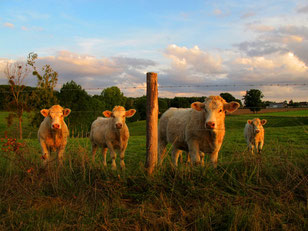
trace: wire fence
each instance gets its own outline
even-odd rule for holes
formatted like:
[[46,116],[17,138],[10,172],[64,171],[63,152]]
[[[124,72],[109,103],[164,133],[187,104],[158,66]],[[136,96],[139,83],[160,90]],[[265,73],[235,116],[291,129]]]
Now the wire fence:
[[[271,83],[245,84],[216,84],[196,85],[158,85],[158,89],[179,88],[215,88],[234,87],[256,87],[275,86],[279,87],[294,86],[304,86],[304,87],[308,86],[308,83],[285,83],[281,82],[279,83]],[[71,89],[67,88],[63,89],[54,89],[54,91],[78,91],[82,90],[89,91],[94,91],[103,90],[107,88],[116,86],[120,89],[146,89],[146,86],[133,86],[125,87],[114,85],[110,86],[102,87],[89,88],[75,89],[77,88]],[[45,91],[44,89],[36,88],[35,89],[19,91],[22,93],[29,93],[39,91]],[[2,90],[2,92],[0,88],[0,93],[10,93],[10,91],[6,90]]]

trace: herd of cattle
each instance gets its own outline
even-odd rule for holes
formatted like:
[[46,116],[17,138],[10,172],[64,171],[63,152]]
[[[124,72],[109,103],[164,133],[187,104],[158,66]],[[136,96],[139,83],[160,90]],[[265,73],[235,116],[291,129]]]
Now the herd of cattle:
[[[199,102],[195,102],[191,104],[191,108],[169,108],[160,118],[158,129],[158,144],[159,160],[161,164],[166,152],[166,148],[168,143],[172,144],[172,162],[177,165],[179,157],[183,151],[187,152],[188,160],[193,164],[204,164],[204,159],[205,153],[208,154],[215,168],[217,164],[218,154],[221,147],[225,133],[225,118],[226,112],[232,113],[238,109],[240,105],[236,102],[227,103],[224,99],[219,96],[209,96],[203,103]],[[104,117],[98,117],[92,124],[90,134],[90,140],[92,144],[92,158],[94,163],[96,151],[100,147],[102,151],[104,167],[107,165],[106,158],[107,151],[109,148],[112,161],[112,169],[116,169],[116,151],[120,151],[120,164],[121,168],[125,167],[124,159],[125,151],[127,147],[129,136],[129,131],[125,121],[127,117],[131,117],[135,114],[136,110],[132,109],[126,111],[124,107],[120,106],[115,106],[112,111],[103,111]],[[44,109],[39,112],[45,117],[38,130],[38,138],[41,146],[43,163],[45,166],[50,160],[50,151],[56,151],[58,159],[61,165],[69,131],[63,118],[70,114],[71,110],[67,108],[63,108],[59,105],[55,105],[48,109]],[[253,153],[254,151],[261,152],[264,141],[264,131],[263,126],[267,121],[256,118],[247,122],[244,129],[244,134],[249,150]]]

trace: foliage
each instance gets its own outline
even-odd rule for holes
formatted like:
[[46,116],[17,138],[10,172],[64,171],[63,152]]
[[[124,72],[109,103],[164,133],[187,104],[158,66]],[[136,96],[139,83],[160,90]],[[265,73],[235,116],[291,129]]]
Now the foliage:
[[105,108],[108,110],[112,110],[114,107],[115,106],[120,105],[124,106],[126,102],[126,98],[123,94],[118,87],[115,86],[104,89],[101,93],[100,98],[103,103],[105,104]]
[[228,102],[228,103],[234,101],[239,103],[242,108],[242,104],[241,100],[235,98],[232,94],[228,93],[221,93],[220,96]]
[[258,111],[260,111],[263,106],[264,106],[262,100],[261,100],[264,96],[260,90],[256,89],[251,89],[248,91],[246,91],[246,93],[243,97],[245,106],[255,113]]
[[58,97],[61,107],[71,108],[71,114],[67,117],[69,127],[71,131],[80,135],[83,130],[85,136],[90,129],[91,122],[95,120],[99,116],[100,116],[105,107],[102,101],[95,97],[91,97],[82,87],[73,81],[71,81],[64,84],[60,90]]
[[39,112],[41,109],[48,108],[58,103],[58,100],[55,94],[54,89],[57,83],[58,79],[58,73],[52,69],[50,65],[46,64],[41,69],[41,74],[36,65],[36,61],[39,56],[35,53],[29,53],[28,57],[27,64],[32,67],[33,71],[32,74],[37,77],[37,89],[32,95],[31,100],[33,104],[33,108],[37,111],[34,116],[32,123],[34,126],[38,126],[42,122],[42,117]]
[[24,111],[29,111],[31,107],[30,108],[29,101],[29,94],[23,90],[27,87],[24,85],[25,79],[29,73],[28,65],[23,63],[19,63],[7,63],[4,73],[8,81],[9,87],[9,94],[6,94],[6,109],[10,112],[7,118],[8,127],[12,124],[14,118],[16,117],[19,122],[19,138],[21,139],[23,138],[22,131],[22,118]]

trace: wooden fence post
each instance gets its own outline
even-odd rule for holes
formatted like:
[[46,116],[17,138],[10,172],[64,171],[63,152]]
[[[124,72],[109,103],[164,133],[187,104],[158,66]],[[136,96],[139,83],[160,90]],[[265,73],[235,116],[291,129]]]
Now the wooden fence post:
[[158,146],[158,92],[157,77],[157,73],[149,72],[147,74],[147,96],[146,119],[146,161],[145,166],[149,175],[151,175],[157,163],[158,155],[157,156],[158,149],[157,144]]

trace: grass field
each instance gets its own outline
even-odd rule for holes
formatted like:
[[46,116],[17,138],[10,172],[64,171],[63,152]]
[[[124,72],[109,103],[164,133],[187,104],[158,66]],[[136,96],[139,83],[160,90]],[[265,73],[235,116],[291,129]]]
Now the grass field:
[[[35,138],[36,130],[30,126],[26,116],[24,127],[24,147],[14,151],[0,151],[0,230],[307,230],[308,226],[307,219],[308,215],[307,208],[308,179],[307,175],[308,157],[308,110],[251,115],[231,115],[226,117],[226,135],[219,157],[218,169],[214,169],[208,162],[205,167],[191,167],[182,162],[175,170],[171,165],[169,156],[151,178],[144,172],[145,150],[145,121],[129,123],[131,136],[125,158],[126,170],[111,171],[109,158],[108,168],[103,168],[101,156],[98,152],[95,165],[90,162],[90,141],[86,138],[71,138],[68,143],[65,156],[66,160],[63,168],[58,168],[56,163],[51,164],[47,170],[42,170],[40,166],[40,150],[38,142]],[[269,120],[265,127],[265,144],[263,154],[252,156],[247,151],[243,133],[243,129],[247,119],[256,117]],[[6,129],[11,136],[15,134],[14,126],[7,130],[5,123],[5,112],[0,112],[1,138]],[[6,139],[0,141],[2,146]]]

